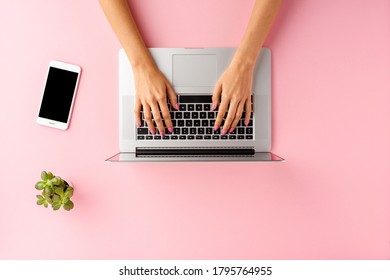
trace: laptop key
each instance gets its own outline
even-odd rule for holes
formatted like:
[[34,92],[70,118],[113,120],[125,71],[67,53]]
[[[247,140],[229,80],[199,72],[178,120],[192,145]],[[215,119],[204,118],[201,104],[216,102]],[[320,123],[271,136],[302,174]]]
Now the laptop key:
[[245,136],[243,135],[238,135],[237,138],[238,139],[240,140],[245,139]]
[[228,139],[228,135],[222,135],[221,138],[223,140],[227,140]]
[[197,135],[196,138],[198,140],[202,140],[203,138],[203,136],[201,135]]
[[181,112],[175,112],[175,118],[178,119],[182,119],[183,117],[183,113]]
[[178,135],[171,135],[171,139],[173,140],[177,140],[178,139]]
[[194,120],[194,125],[195,127],[199,127],[201,125],[200,120]]
[[137,136],[137,140],[144,140],[145,138],[145,136],[139,135]]
[[189,112],[190,111],[194,111],[195,107],[194,108],[194,104],[188,104],[187,108]]
[[245,129],[243,127],[239,127],[238,129],[237,127],[237,133],[240,134],[245,134]]
[[202,104],[196,104],[196,111],[202,111]]
[[151,135],[147,135],[146,138],[146,140],[152,140],[153,138],[153,136]]
[[202,126],[205,127],[209,126],[209,124],[208,120],[202,120]]
[[169,140],[170,138],[170,136],[166,135],[165,136],[164,135],[162,139],[165,140]]
[[229,139],[236,139],[236,135],[229,135]]
[[199,117],[199,116],[198,112],[192,112],[192,119],[198,119]]
[[187,138],[189,140],[194,140],[195,139],[194,135],[188,135]]
[[187,127],[191,127],[192,125],[192,120],[186,120],[186,125]]
[[212,103],[212,95],[194,95],[192,96],[180,95],[179,99],[179,103]]
[[213,134],[213,129],[211,127],[207,127],[206,130],[206,134],[210,134],[208,135]]
[[184,127],[186,128],[182,128],[182,134],[187,135],[188,133],[188,128]]
[[161,136],[159,135],[155,135],[154,138],[156,140],[161,140]]
[[211,109],[211,108],[210,104],[204,104],[204,111],[210,111]]
[[210,140],[211,139],[211,135],[205,135],[204,138],[206,140]]
[[175,127],[174,130],[174,134],[180,134],[180,128]]
[[203,135],[205,131],[206,130],[202,127],[199,127],[198,129],[198,133],[199,135]]
[[213,135],[212,138],[213,140],[217,140],[221,138],[220,137],[219,135]]
[[246,130],[246,134],[253,134],[253,129],[251,127],[247,127]]
[[207,116],[206,112],[200,112],[200,119],[206,119]]
[[186,104],[180,104],[179,106],[179,110],[182,111],[186,111],[187,107],[186,108]]
[[246,135],[246,139],[253,139],[253,135]]
[[190,119],[191,117],[191,116],[190,112],[184,112],[184,119]]
[[184,127],[185,125],[185,124],[184,120],[178,120],[178,126],[180,127]]
[[146,134],[147,136],[148,132],[148,128],[144,127],[140,128],[137,128],[137,132],[138,134],[142,134],[145,135]]
[[186,138],[186,136],[184,135],[180,135],[179,138],[181,140],[185,140]]
[[190,127],[190,134],[195,135],[196,133],[196,128],[192,127],[191,129]]

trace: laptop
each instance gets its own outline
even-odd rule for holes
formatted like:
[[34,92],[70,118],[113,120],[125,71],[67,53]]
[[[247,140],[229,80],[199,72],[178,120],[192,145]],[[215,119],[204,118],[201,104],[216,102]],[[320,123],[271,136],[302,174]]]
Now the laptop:
[[135,87],[132,68],[124,49],[119,50],[119,146],[120,152],[106,160],[112,162],[128,162],[217,161],[283,161],[284,159],[271,152],[271,54],[269,48],[263,48],[258,58],[253,77],[252,113],[248,127],[244,123],[244,119],[240,120],[235,130],[231,133],[222,136],[220,130],[214,131],[214,124],[217,112],[211,110],[211,96],[218,79],[230,63],[236,49],[232,48],[150,48],[150,52],[160,70],[171,83],[177,95],[180,111],[169,107],[174,130],[171,134],[167,129],[165,135],[151,134],[144,120],[141,127],[137,129],[134,114]]

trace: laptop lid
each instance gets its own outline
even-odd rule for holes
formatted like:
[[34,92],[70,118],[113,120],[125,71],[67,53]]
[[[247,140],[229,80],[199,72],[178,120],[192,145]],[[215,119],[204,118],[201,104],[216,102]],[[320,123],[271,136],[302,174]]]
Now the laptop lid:
[[[131,65],[123,49],[119,51],[119,135],[120,153],[108,159],[108,161],[232,161],[279,161],[284,160],[270,152],[271,144],[271,61],[270,50],[263,48],[258,59],[254,72],[253,85],[253,135],[252,139],[222,139],[184,139],[180,136],[175,139],[149,139],[140,139],[137,135],[133,110],[134,106],[135,87]],[[154,48],[150,51],[158,67],[171,83],[179,98],[179,103],[192,96],[197,100],[209,96],[210,98],[217,80],[228,66],[235,52],[235,48],[205,48],[197,49],[175,48]]]

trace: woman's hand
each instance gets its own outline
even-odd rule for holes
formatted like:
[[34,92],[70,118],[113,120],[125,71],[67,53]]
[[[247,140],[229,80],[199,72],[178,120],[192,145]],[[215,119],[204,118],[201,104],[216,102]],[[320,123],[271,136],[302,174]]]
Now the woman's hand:
[[154,127],[153,118],[158,130],[163,137],[165,134],[165,129],[163,120],[169,132],[173,133],[173,127],[167,103],[167,96],[173,108],[178,110],[179,106],[177,102],[177,97],[170,83],[157,67],[153,65],[142,66],[134,67],[134,73],[136,92],[135,106],[134,110],[137,128],[141,126],[141,108],[143,109],[143,113],[149,129],[152,134],[156,134],[155,125]]
[[219,106],[217,117],[215,123],[214,130],[219,130],[226,112],[227,114],[223,126],[221,134],[231,133],[236,127],[239,121],[242,117],[243,112],[245,107],[245,125],[248,125],[251,113],[251,100],[253,72],[253,65],[244,65],[238,62],[233,62],[224,72],[217,83],[213,94],[212,101],[213,102],[212,109],[215,110]]

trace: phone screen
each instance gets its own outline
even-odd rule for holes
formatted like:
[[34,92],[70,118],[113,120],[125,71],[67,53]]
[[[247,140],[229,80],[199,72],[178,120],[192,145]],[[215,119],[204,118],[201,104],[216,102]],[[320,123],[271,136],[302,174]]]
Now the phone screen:
[[61,69],[50,67],[46,84],[44,91],[41,107],[39,113],[39,117],[54,120],[60,122],[67,123],[71,107],[77,81],[78,77],[78,73]]

